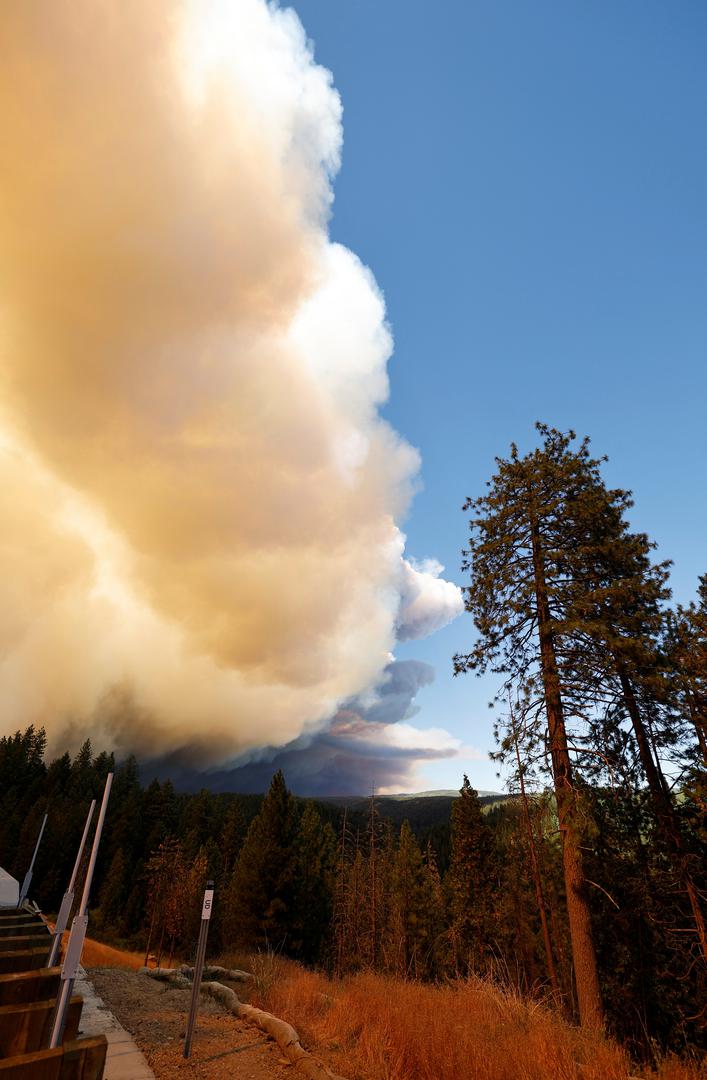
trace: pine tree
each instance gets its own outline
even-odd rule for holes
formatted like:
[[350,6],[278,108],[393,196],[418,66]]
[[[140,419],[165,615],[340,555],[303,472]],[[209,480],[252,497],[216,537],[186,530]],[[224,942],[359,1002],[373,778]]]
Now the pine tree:
[[[179,906],[170,948],[169,963],[170,967],[175,947],[181,947],[191,960],[194,957],[200,928],[204,893],[207,881],[211,876],[209,865],[208,845],[204,845],[193,859],[187,861],[185,871],[180,880]],[[209,941],[209,945],[212,950],[215,941]]]
[[306,804],[300,820],[296,846],[296,917],[293,929],[297,953],[305,963],[311,964],[323,960],[330,940],[333,900],[334,873],[336,854],[336,838],[330,824],[323,825],[315,806],[311,802]]
[[123,933],[125,928],[124,911],[128,881],[126,856],[122,848],[117,848],[99,893],[98,909],[95,913],[95,918],[97,925],[106,930],[119,936]]
[[527,846],[528,856],[533,883],[538,914],[540,922],[547,974],[554,1000],[559,1003],[561,998],[548,917],[545,893],[538,854],[538,845],[530,809],[529,798],[526,790],[525,771],[520,755],[519,744],[518,724],[512,701],[509,700],[509,713],[508,720],[516,761],[516,775],[521,805],[521,813]]
[[444,884],[448,898],[451,926],[451,938],[455,969],[463,974],[469,969],[479,972],[488,971],[492,966],[492,949],[494,925],[493,868],[493,853],[491,833],[484,819],[477,793],[465,774],[459,797],[452,805],[451,840],[452,844],[451,862]]
[[143,844],[143,852],[148,854],[156,850],[167,837],[175,833],[177,826],[177,801],[173,786],[169,780],[161,784],[155,778],[142,793],[142,805],[141,809]]
[[156,965],[160,966],[165,939],[174,927],[177,917],[181,884],[185,873],[185,866],[181,842],[175,837],[167,837],[150,857],[146,866],[147,898],[146,913],[148,921],[147,940],[145,950],[145,964],[147,965],[152,950],[156,957]]
[[[471,583],[466,589],[466,607],[472,614],[481,638],[469,654],[455,656],[455,672],[493,670],[504,675],[504,689],[511,687],[526,700],[528,714],[535,704],[537,722],[527,727],[532,736],[526,752],[542,749],[547,738],[562,842],[565,883],[580,1018],[584,1027],[601,1028],[604,1020],[585,875],[582,863],[582,816],[571,758],[567,724],[577,690],[569,677],[563,678],[572,662],[572,642],[565,636],[567,611],[572,595],[565,567],[566,554],[577,541],[573,505],[591,483],[599,463],[590,458],[587,439],[575,450],[570,449],[575,437],[538,424],[544,445],[522,458],[513,444],[509,460],[497,459],[497,470],[484,497],[466,502],[465,509],[472,509],[470,545],[464,556],[463,569],[471,571]],[[583,712],[585,687],[579,687]]]
[[670,665],[670,672],[679,706],[683,715],[693,727],[697,743],[696,766],[707,771],[707,574],[700,577],[698,588],[698,600],[685,607],[679,606],[669,618],[666,634],[666,649]]
[[395,971],[399,976],[420,978],[430,973],[435,941],[435,929],[433,913],[435,900],[433,880],[425,865],[419,846],[406,819],[402,824],[397,850],[394,858],[391,887],[391,915],[388,926],[387,934],[395,961]]
[[227,944],[237,943],[244,946],[277,949],[289,948],[292,928],[296,918],[295,899],[297,864],[295,847],[297,834],[297,812],[294,800],[287,788],[282,772],[278,771],[274,776],[260,811],[250,826],[229,886],[225,933],[231,939]]
[[703,957],[707,961],[707,939],[699,892],[693,877],[679,816],[661,765],[661,756],[670,752],[683,736],[671,699],[669,669],[661,649],[665,619],[664,602],[671,596],[667,585],[668,563],[652,564],[650,553],[654,546],[644,533],[631,533],[625,515],[633,504],[628,490],[607,490],[594,463],[588,463],[585,481],[568,502],[576,539],[559,558],[568,583],[564,632],[574,645],[570,671],[576,687],[582,683],[596,691],[600,684],[610,700],[610,708],[591,722],[593,745],[603,746],[607,715],[616,723],[626,714],[641,771],[646,780],[659,832],[688,899]]
[[90,739],[86,739],[73,760],[71,766],[70,788],[73,796],[80,799],[93,798],[97,793],[96,779],[93,768],[93,760],[92,747]]
[[341,977],[349,966],[351,939],[349,917],[350,913],[349,898],[350,877],[349,868],[349,850],[352,840],[349,828],[347,808],[344,808],[341,821],[341,826],[337,842],[335,877],[333,901],[334,969],[337,976]]
[[24,731],[0,739],[0,863],[21,881],[26,871],[36,837],[25,831],[28,813],[36,808],[35,803],[46,793],[45,784],[46,770],[43,759],[46,743],[46,734],[43,728],[36,729],[32,724]]
[[230,876],[234,868],[243,845],[247,831],[246,821],[241,804],[238,799],[234,799],[227,811],[221,836],[221,847],[225,874]]
[[427,974],[432,978],[436,978],[447,972],[450,967],[450,959],[446,929],[446,902],[436,854],[432,842],[428,839],[424,854],[424,864],[428,882],[430,901],[429,914],[431,941],[431,949],[429,953]]

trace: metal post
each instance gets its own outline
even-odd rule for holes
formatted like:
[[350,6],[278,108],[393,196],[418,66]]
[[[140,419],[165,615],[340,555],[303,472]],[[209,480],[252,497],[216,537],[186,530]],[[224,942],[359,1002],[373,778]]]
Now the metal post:
[[74,982],[80,963],[88,922],[87,912],[91,886],[114,773],[109,773],[106,778],[103,796],[79,909],[73,920],[66,954],[61,972],[61,984],[54,1015],[49,1047],[55,1048],[61,1045],[68,1007],[73,989]]
[[90,805],[72,874],[58,913],[53,933],[52,941],[46,966],[50,968],[55,964],[59,951],[63,934],[67,924],[74,898],[75,885],[90,825],[96,804],[95,798]]
[[45,812],[42,822],[30,865],[23,882],[19,898],[19,906],[21,907],[27,896],[32,878],[34,865],[45,827],[48,816]]
[[207,881],[203,901],[201,921],[195,963],[190,1008],[183,1054],[184,1058],[190,1058],[193,1033],[198,1007],[199,995],[204,963],[209,922],[213,905],[214,881]]

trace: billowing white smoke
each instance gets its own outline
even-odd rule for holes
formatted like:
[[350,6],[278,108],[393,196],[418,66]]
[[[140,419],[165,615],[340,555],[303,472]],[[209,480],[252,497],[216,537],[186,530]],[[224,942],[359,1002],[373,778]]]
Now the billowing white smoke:
[[326,225],[341,145],[341,106],[328,73],[315,64],[296,16],[261,0],[54,0],[1,4],[0,117],[0,344],[3,359],[0,386],[0,728],[6,732],[28,722],[45,723],[57,739],[75,726],[119,747],[155,754],[197,744],[204,761],[221,759],[260,745],[280,746],[317,727],[342,702],[377,683],[396,638],[429,632],[459,612],[459,592],[431,566],[405,562],[398,521],[407,507],[418,456],[377,414],[388,393],[386,364],[391,348],[382,299],[372,277],[352,253],[328,240]]
[[401,598],[397,634],[399,641],[424,637],[441,628],[459,615],[463,608],[463,601],[459,587],[441,577],[444,567],[436,559],[428,559],[421,562],[404,559],[402,565]]

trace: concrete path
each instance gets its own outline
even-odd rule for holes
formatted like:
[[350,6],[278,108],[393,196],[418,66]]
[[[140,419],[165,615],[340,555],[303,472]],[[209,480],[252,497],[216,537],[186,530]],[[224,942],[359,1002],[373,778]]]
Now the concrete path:
[[108,1046],[104,1080],[155,1080],[154,1074],[143,1055],[128,1032],[124,1029],[96,992],[89,980],[84,969],[80,968],[73,992],[83,997],[84,1002],[80,1026],[80,1035],[91,1036],[104,1034],[108,1041]]

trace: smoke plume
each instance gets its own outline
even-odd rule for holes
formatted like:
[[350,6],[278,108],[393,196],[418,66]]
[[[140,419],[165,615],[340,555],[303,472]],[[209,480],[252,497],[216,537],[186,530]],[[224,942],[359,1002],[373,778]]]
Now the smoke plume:
[[30,722],[46,724],[54,741],[84,737],[154,756],[187,748],[200,763],[222,761],[261,746],[279,747],[310,736],[345,703],[380,683],[396,639],[428,633],[459,613],[459,589],[439,578],[439,564],[406,561],[400,528],[419,464],[417,454],[378,414],[388,392],[386,364],[392,347],[382,297],[370,273],[350,251],[328,240],[327,223],[341,148],[341,104],[328,72],[316,65],[297,16],[262,0],[53,0],[1,5],[0,139],[0,477],[0,727],[4,732]]
[[459,741],[440,729],[419,729],[409,722],[419,710],[414,701],[419,690],[433,681],[434,673],[430,665],[419,661],[406,660],[392,662],[386,669],[377,693],[345,702],[332,720],[319,732],[302,736],[281,748],[263,747],[247,755],[247,761],[224,768],[193,769],[191,748],[185,747],[172,755],[144,763],[143,773],[145,780],[170,777],[180,789],[197,790],[205,786],[214,791],[262,792],[266,790],[275,771],[283,769],[289,786],[295,793],[308,796],[377,794],[402,790],[421,781],[417,770],[427,762],[455,756],[463,749],[466,756],[478,756],[471,747],[462,748]]

